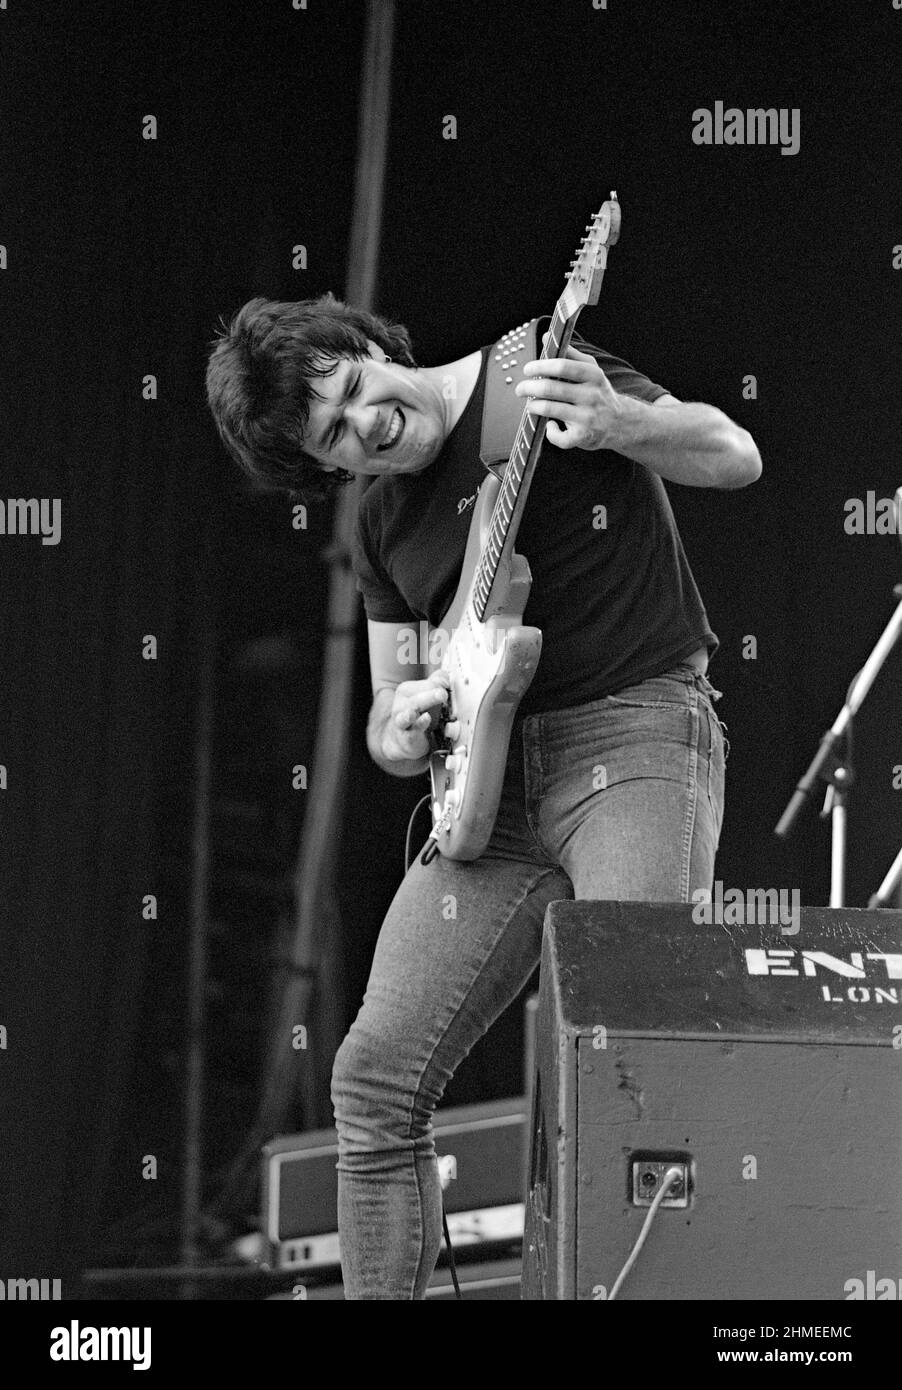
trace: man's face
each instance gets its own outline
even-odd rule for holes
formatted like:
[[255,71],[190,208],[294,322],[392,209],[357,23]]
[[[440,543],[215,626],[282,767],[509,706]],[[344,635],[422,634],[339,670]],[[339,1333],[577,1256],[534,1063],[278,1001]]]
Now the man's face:
[[435,460],[444,442],[446,430],[442,399],[433,384],[420,372],[385,360],[385,353],[373,342],[369,342],[370,355],[358,361],[342,357],[331,375],[313,378],[312,385],[317,394],[311,401],[309,422],[304,437],[304,449],[328,471],[340,468],[353,472],[371,475],[420,472]]

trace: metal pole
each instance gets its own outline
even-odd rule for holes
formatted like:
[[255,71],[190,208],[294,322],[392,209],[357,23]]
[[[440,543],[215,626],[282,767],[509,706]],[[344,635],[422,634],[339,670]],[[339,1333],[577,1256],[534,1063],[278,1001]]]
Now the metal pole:
[[[297,1084],[299,1053],[292,1047],[293,1027],[307,1021],[324,945],[340,927],[335,889],[347,750],[351,736],[351,711],[359,599],[349,561],[351,535],[364,485],[360,478],[338,492],[330,546],[326,553],[330,568],[326,631],[312,771],[294,879],[295,920],[288,955],[288,973],[266,1061],[264,1089],[253,1126],[242,1151],[231,1164],[220,1202],[224,1207],[242,1184],[248,1161],[263,1143],[280,1129]],[[367,0],[361,81],[355,185],[345,297],[360,308],[372,309],[377,277],[389,125],[395,0]],[[327,1055],[320,1037],[305,1055],[321,1067],[318,1090],[324,1095],[323,1111],[328,1107]],[[330,1113],[305,1115],[307,1125],[330,1122]]]
[[[191,865],[186,1064],[184,1094],[183,1175],[181,1213],[181,1258],[184,1266],[193,1266],[199,1263],[203,1164],[202,1151],[203,1099],[205,1074],[205,998],[208,964],[208,908],[212,754],[216,637],[209,582],[210,547],[208,542],[198,576],[196,612],[200,654],[196,700],[194,759],[194,796]],[[181,1289],[181,1298],[193,1298],[194,1289],[189,1283]]]
[[[352,737],[351,712],[359,598],[349,563],[350,541],[365,480],[359,478],[339,493],[329,555],[331,569],[318,722],[313,759],[313,784],[305,816],[295,878],[296,921],[291,960],[294,969],[288,983],[273,1072],[281,1081],[273,1118],[279,1118],[289,1097],[298,1054],[291,1049],[291,1027],[306,1017],[324,942],[334,939],[340,927],[335,891],[347,748]],[[377,276],[390,111],[394,0],[368,0],[362,71],[355,188],[345,292],[348,300],[361,308],[372,309]],[[318,1089],[328,1097],[326,1064],[332,1065],[320,1038],[312,1053],[322,1072]],[[331,1121],[331,1110],[304,1118],[317,1124]]]

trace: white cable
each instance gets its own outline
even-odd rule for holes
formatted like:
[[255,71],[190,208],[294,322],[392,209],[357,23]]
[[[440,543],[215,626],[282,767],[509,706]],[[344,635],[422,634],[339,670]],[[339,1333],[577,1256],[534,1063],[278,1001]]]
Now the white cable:
[[675,1182],[682,1179],[683,1173],[679,1167],[671,1167],[666,1171],[661,1185],[653,1200],[638,1238],[627,1260],[615,1281],[607,1300],[611,1301],[615,1299],[627,1275],[633,1266],[644,1243],[653,1220],[668,1192]]

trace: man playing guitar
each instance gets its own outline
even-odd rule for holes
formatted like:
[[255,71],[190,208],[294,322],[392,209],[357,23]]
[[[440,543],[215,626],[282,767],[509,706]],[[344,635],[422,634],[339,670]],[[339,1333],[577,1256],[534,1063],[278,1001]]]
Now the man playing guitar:
[[[725,740],[705,671],[717,644],[686,559],[663,483],[737,489],[758,479],[762,464],[752,436],[711,405],[681,402],[619,359],[582,341],[559,357],[518,365],[517,393],[549,424],[515,548],[528,559],[534,581],[525,617],[542,631],[542,658],[514,719],[497,818],[486,851],[473,861],[414,858],[381,928],[363,1004],[335,1060],[332,1091],[339,1142],[339,1227],[345,1294],[348,1299],[423,1299],[441,1244],[441,1190],[430,1117],[458,1064],[526,984],[538,961],[547,903],[564,898],[687,902],[696,888],[711,888],[723,811]],[[309,496],[361,474],[375,477],[360,505],[352,559],[367,613],[373,701],[366,734],[370,755],[387,773],[404,777],[425,773],[436,728],[454,738],[448,674],[410,661],[410,634],[425,620],[439,626],[460,575],[472,500],[487,475],[478,453],[488,347],[436,368],[415,365],[406,329],[327,297],[297,304],[253,299],[240,310],[210,354],[207,396],[223,441],[248,474],[266,485]]]

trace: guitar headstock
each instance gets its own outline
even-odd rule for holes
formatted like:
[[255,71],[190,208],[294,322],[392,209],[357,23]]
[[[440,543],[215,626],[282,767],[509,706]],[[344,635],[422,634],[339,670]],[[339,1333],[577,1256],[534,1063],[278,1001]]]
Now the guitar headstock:
[[559,309],[565,321],[576,315],[586,305],[593,305],[598,301],[609,248],[618,241],[621,219],[621,211],[616,192],[612,192],[587,227],[567,277],[567,285],[559,303]]

